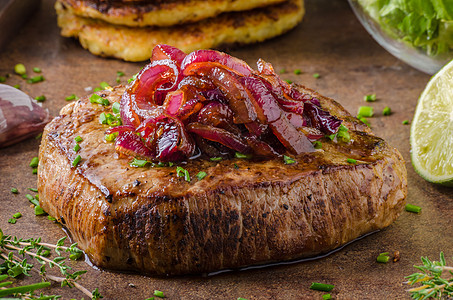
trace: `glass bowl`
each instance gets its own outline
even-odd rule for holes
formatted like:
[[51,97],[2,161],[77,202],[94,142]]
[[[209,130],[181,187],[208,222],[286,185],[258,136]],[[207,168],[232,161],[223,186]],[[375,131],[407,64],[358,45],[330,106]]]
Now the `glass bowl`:
[[[385,12],[376,9],[378,0],[348,0],[352,9],[359,20],[371,36],[385,49],[394,56],[420,71],[430,74],[436,73],[440,68],[453,58],[453,20],[446,25],[442,23],[444,32],[452,31],[449,39],[451,39],[450,45],[448,42],[442,43],[445,51],[437,51],[442,53],[438,54],[428,53],[433,52],[433,47],[416,46],[417,42],[411,41],[398,29],[382,18],[380,14]],[[447,28],[450,24],[452,28]],[[445,49],[445,45],[449,46]],[[434,49],[440,49],[439,47]]]

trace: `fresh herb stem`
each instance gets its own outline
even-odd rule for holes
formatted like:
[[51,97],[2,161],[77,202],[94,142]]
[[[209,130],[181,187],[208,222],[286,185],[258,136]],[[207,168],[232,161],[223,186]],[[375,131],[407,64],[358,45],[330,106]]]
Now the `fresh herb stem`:
[[406,204],[405,209],[406,211],[410,212],[417,213],[417,214],[421,212],[421,207],[414,205],[410,204]]

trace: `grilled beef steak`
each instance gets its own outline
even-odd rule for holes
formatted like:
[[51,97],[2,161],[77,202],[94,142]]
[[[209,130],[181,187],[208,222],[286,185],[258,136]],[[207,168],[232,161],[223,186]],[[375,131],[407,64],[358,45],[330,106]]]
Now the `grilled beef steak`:
[[[322,107],[343,121],[344,125],[349,128],[350,141],[347,145],[326,139],[322,141],[322,149],[294,156],[295,163],[287,164],[280,158],[264,161],[256,161],[236,158],[218,161],[193,159],[184,164],[138,168],[129,166],[132,158],[116,153],[113,145],[103,139],[107,125],[100,124],[99,115],[103,112],[111,112],[110,107],[90,103],[88,96],[65,106],[58,117],[46,126],[42,139],[38,176],[38,189],[42,208],[66,227],[74,239],[96,265],[110,269],[135,270],[151,274],[173,274],[200,273],[279,261],[286,261],[326,253],[367,233],[389,226],[401,212],[407,192],[405,163],[398,151],[376,136],[362,123],[353,117],[334,101],[302,87],[297,88],[318,98]],[[110,103],[118,102],[125,89],[120,86],[103,92]],[[190,182],[177,174],[176,167],[181,166],[190,174]],[[82,137],[81,148],[77,153],[73,150],[76,136]],[[78,154],[82,159],[75,168],[71,164]],[[202,170],[208,175],[202,179],[195,177]]]

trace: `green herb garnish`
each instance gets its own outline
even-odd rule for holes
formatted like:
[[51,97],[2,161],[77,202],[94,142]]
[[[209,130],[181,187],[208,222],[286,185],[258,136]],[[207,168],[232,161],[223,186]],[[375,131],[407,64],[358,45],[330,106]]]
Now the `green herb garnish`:
[[39,161],[38,157],[33,157],[29,165],[30,167],[34,168],[38,166],[39,162]]
[[[446,265],[446,261],[443,252],[440,252],[440,261],[431,261],[426,257],[421,257],[422,266],[414,266],[419,272],[410,275],[405,277],[409,285],[420,284],[420,286],[409,289],[408,291],[413,299],[419,300],[432,298],[439,299],[450,299],[453,295],[453,278],[450,276],[453,275],[453,267]],[[444,275],[448,273],[448,277]]]
[[317,79],[321,77],[319,73],[314,73],[312,76]]
[[90,103],[96,104],[100,104],[104,106],[106,106],[110,104],[109,100],[102,97],[96,94],[92,94],[89,99],[90,99]]
[[43,71],[38,67],[34,67],[33,70],[33,72],[37,73],[41,73]]
[[313,282],[310,287],[310,289],[322,291],[329,292],[334,288],[334,285],[318,283]]
[[165,297],[163,292],[158,290],[155,290],[154,292],[154,296],[161,298],[164,298]]
[[74,94],[72,94],[64,99],[67,101],[77,100],[79,98]]
[[112,105],[112,112],[115,114],[119,114],[120,112],[120,103],[118,102],[114,102]]
[[409,124],[409,120],[403,120],[402,123],[404,125],[408,125]]
[[390,257],[389,258],[389,253],[387,252],[383,252],[385,253],[380,253],[376,259],[377,262],[382,263],[386,263],[388,262]]
[[319,141],[314,141],[313,144],[314,148],[317,149],[322,149],[322,143]]
[[221,157],[211,157],[210,160],[213,161],[220,161],[224,159]]
[[298,75],[302,74],[302,70],[300,69],[295,69],[294,72],[294,74]]
[[284,161],[284,164],[292,164],[296,163],[296,160],[288,156],[284,155],[283,157]]
[[38,96],[34,99],[39,102],[44,102],[46,99],[47,98],[43,95],[39,96]]
[[78,152],[81,148],[82,147],[78,144],[76,144],[73,149],[74,152]]
[[414,205],[410,204],[406,204],[405,209],[406,211],[410,212],[417,213],[417,214],[421,212],[421,207]]
[[146,160],[142,160],[140,159],[134,158],[132,162],[129,163],[130,166],[135,167],[144,167],[149,164],[150,164],[150,162]]
[[201,171],[195,176],[199,179],[197,180],[201,180],[204,179],[207,175],[207,173],[203,171]]
[[11,192],[15,194],[18,194],[18,189],[16,188],[11,188]]
[[376,98],[376,94],[369,94],[364,96],[364,101],[368,102],[372,102],[376,101],[377,97]]
[[177,175],[177,177],[184,177],[184,179],[188,182],[190,182],[191,181],[189,173],[187,170],[179,166],[178,165],[176,169]]
[[79,143],[83,141],[83,138],[79,136],[77,136],[73,139],[78,143]]
[[37,75],[39,76],[35,76],[27,80],[27,83],[36,83],[40,82],[45,81],[45,79],[43,75]]
[[367,106],[360,106],[358,110],[358,117],[372,117],[373,115],[373,107]]
[[[61,239],[55,244],[45,243],[41,242],[41,238],[33,239],[35,238],[24,239],[13,236],[4,235],[0,228],[0,257],[5,261],[0,268],[6,274],[0,275],[0,299],[9,296],[20,299],[58,299],[62,296],[54,296],[36,295],[33,291],[51,286],[51,282],[43,282],[27,285],[8,287],[13,281],[5,281],[10,277],[19,279],[21,275],[32,276],[32,272],[48,280],[61,283],[61,286],[75,287],[76,288],[92,299],[99,299],[103,297],[96,288],[92,293],[76,282],[86,271],[71,271],[71,266],[67,265],[66,259],[77,259],[83,257],[83,252],[78,248],[76,243],[68,247],[64,246],[65,237]],[[47,273],[47,267],[59,270],[63,277],[60,277]],[[35,267],[31,262],[38,261],[40,267]],[[52,250],[55,257],[53,259],[49,258]],[[22,258],[23,255],[27,255],[27,258]],[[67,253],[65,258],[63,253]]]
[[348,163],[353,164],[357,164],[357,160],[350,158],[348,158],[347,161]]
[[72,166],[75,167],[78,165],[81,160],[81,156],[79,155],[75,156],[77,157],[72,161]]
[[386,106],[383,110],[382,113],[384,116],[388,116],[391,115],[391,111],[390,107]]
[[249,154],[244,154],[239,152],[235,152],[235,157],[241,159],[249,159],[253,156]]

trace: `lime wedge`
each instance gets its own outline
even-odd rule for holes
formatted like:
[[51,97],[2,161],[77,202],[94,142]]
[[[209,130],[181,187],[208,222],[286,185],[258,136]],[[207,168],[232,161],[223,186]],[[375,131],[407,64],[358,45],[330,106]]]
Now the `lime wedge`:
[[453,186],[453,60],[446,65],[436,74],[431,78],[421,95],[418,102],[412,123],[410,135],[411,151],[411,158],[413,166],[416,172],[425,179],[430,182],[451,186]]

